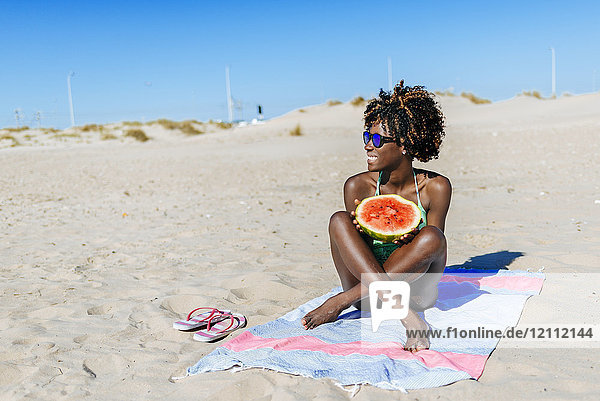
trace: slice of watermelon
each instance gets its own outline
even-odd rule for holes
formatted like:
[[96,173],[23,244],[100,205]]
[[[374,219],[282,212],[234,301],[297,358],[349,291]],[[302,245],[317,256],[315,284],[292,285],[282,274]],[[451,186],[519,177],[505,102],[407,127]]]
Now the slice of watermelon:
[[410,232],[421,223],[421,214],[420,210],[416,204],[398,195],[389,194],[391,195],[380,195],[366,198],[356,207],[356,220],[363,230],[373,238],[385,242],[392,242],[398,239],[405,234]]

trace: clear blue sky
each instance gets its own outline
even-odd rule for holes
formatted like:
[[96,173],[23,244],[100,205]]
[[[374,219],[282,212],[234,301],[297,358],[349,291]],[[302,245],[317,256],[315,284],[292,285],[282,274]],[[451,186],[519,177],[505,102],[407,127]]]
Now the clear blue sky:
[[262,104],[267,117],[277,116],[292,109],[333,99],[348,100],[356,95],[371,96],[387,84],[387,56],[392,57],[394,81],[404,78],[409,85],[422,84],[432,90],[453,88],[457,92],[468,91],[493,100],[507,99],[524,90],[538,90],[546,96],[551,93],[551,45],[557,50],[557,92],[591,93],[596,70],[595,90],[600,90],[600,1],[533,1],[529,2],[443,1],[438,2],[362,1],[307,1],[299,2],[205,1],[185,2],[123,1],[0,1],[0,126],[15,126],[14,109],[21,108],[25,124],[34,125],[34,112],[42,112],[42,125],[63,128],[69,125],[67,74],[73,70],[72,88],[77,124],[156,119],[226,119],[225,66],[230,64],[233,96],[244,103],[244,118],[254,118],[257,104]]

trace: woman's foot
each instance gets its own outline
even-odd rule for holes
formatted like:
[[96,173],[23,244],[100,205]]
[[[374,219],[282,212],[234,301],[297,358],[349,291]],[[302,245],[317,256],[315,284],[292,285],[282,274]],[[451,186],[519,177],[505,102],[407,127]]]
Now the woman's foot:
[[328,299],[320,306],[304,316],[301,321],[305,329],[312,329],[322,324],[335,321],[341,312],[347,307],[340,298],[341,293]]
[[428,349],[430,345],[428,335],[429,326],[417,313],[410,309],[408,315],[402,322],[407,332],[407,340],[404,349],[411,352],[417,352],[421,350]]

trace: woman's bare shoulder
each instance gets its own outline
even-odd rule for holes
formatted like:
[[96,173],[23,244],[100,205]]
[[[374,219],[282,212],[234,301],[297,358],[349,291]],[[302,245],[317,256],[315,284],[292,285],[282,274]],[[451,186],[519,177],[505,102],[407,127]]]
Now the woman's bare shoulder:
[[347,179],[344,185],[344,191],[345,193],[349,192],[354,193],[371,192],[372,189],[376,187],[378,173],[374,172],[365,171],[352,176]]
[[355,206],[354,201],[357,200],[361,201],[365,198],[374,195],[375,191],[378,173],[364,172],[352,176],[347,179],[344,185],[344,201],[347,211],[354,210]]
[[420,169],[415,169],[415,173],[418,175],[416,176],[422,180],[425,185],[431,185],[434,187],[438,187],[451,186],[450,180],[446,177],[439,173],[430,170]]
[[439,197],[440,196],[444,198],[450,197],[452,190],[451,182],[448,178],[436,172],[428,170],[421,170],[423,169],[415,170],[416,174],[421,176],[419,187],[423,186],[423,192],[427,194],[430,199]]

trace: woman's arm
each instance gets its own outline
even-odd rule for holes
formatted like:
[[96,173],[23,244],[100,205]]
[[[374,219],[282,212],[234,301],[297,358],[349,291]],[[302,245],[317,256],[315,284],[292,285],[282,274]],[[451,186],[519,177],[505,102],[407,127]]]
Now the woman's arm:
[[362,201],[365,197],[373,196],[374,190],[368,179],[368,173],[361,173],[347,179],[344,185],[344,200],[346,211],[350,213],[353,219],[353,223],[363,238],[367,243],[371,243],[372,239],[368,234],[364,233],[355,218],[355,212],[358,202]]
[[452,189],[450,181],[446,177],[438,176],[431,179],[426,188],[428,196],[430,200],[429,209],[427,212],[427,224],[430,225],[435,226],[444,232],[445,226],[445,222],[450,205]]
[[355,199],[361,201],[365,198],[373,195],[374,190],[371,185],[368,184],[366,173],[362,173],[349,177],[344,184],[344,202],[346,211],[351,212],[355,211],[356,207]]

